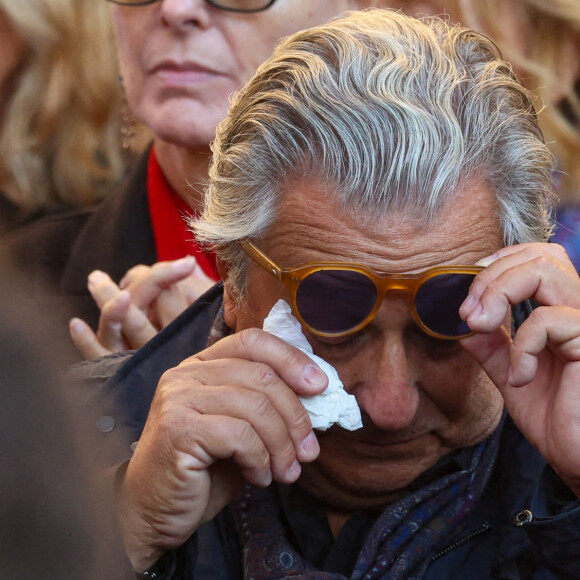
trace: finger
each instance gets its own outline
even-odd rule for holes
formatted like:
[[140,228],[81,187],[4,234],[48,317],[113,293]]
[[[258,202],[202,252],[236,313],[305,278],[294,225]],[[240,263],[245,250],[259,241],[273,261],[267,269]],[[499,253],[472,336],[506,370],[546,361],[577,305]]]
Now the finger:
[[[540,272],[547,271],[553,276],[558,276],[558,281],[554,280],[551,288],[545,287],[548,299],[554,289],[558,292],[555,296],[558,303],[563,303],[568,300],[580,300],[577,296],[579,277],[576,269],[568,257],[564,248],[557,244],[551,244],[529,243],[503,248],[490,257],[480,260],[477,264],[486,266],[485,270],[477,276],[470,290],[470,295],[477,298],[484,292],[488,285],[495,281],[499,276],[515,267],[527,265],[530,269]],[[545,276],[549,281],[551,276]]]
[[131,298],[128,292],[124,290],[119,291],[117,295],[102,306],[97,332],[97,336],[102,346],[113,352],[120,352],[128,348],[123,335],[123,322],[128,312],[131,305]]
[[156,325],[159,329],[163,328],[171,322],[188,307],[190,303],[187,300],[181,286],[181,281],[160,293],[158,299],[152,304],[151,311],[149,315],[151,320],[155,321]]
[[325,373],[304,353],[297,348],[274,336],[258,328],[249,328],[221,340],[192,358],[204,361],[229,358],[236,359],[243,359],[263,363],[268,366],[296,393],[300,396],[311,396],[322,393],[328,385],[328,379]]
[[205,281],[208,283],[215,283],[215,281],[211,277],[207,275],[199,263],[196,260],[196,265],[190,277],[193,278],[197,279],[201,281]]
[[515,255],[519,261],[529,260],[543,253],[548,254],[563,264],[571,273],[576,271],[575,267],[568,256],[564,247],[558,244],[552,243],[526,243],[503,247],[492,255],[479,260],[476,264],[487,267],[500,259]]
[[137,264],[129,269],[122,278],[119,283],[119,287],[122,289],[127,289],[128,287],[137,283],[148,276],[152,266],[141,264]]
[[[218,414],[231,414],[253,423],[254,417],[262,427],[256,429],[263,436],[265,441],[273,441],[272,445],[267,445],[268,449],[276,455],[286,458],[292,453],[292,461],[296,457],[301,461],[312,461],[319,455],[318,443],[312,429],[311,421],[303,405],[294,392],[268,365],[239,359],[212,361],[197,365],[195,378],[202,386],[195,393],[195,399],[191,395],[191,381],[183,380],[186,390],[183,396],[184,403],[200,412]],[[178,372],[189,373],[191,367],[185,364]],[[277,441],[283,441],[284,450],[277,446]],[[267,416],[272,422],[262,420],[262,416]],[[291,464],[282,459],[282,463],[287,467]],[[226,396],[227,389],[233,389],[230,395]]]
[[512,340],[509,333],[506,328],[501,327],[490,333],[484,334],[476,334],[460,341],[462,346],[483,369],[496,386],[501,390],[503,386],[507,383],[510,363],[510,348]]
[[460,316],[466,321],[473,332],[480,333],[490,332],[506,322],[512,304],[518,304],[535,295],[540,285],[542,274],[529,267],[528,263],[513,265],[508,271],[493,272],[479,280],[475,279],[470,289],[468,297],[459,310]]
[[163,291],[190,275],[197,265],[196,260],[191,255],[171,262],[160,262],[149,268],[142,266],[131,270],[122,281],[123,288],[127,289],[131,293],[132,299],[136,306],[143,310],[148,309],[152,303],[156,300]]
[[189,458],[186,468],[195,471],[203,471],[219,460],[233,459],[240,468],[249,482],[261,486],[267,486],[272,480],[272,474],[270,470],[270,456],[260,437],[248,422],[228,416],[204,415],[189,415],[189,429],[183,430],[174,443],[176,451],[183,453]]
[[121,290],[108,274],[99,270],[95,270],[89,274],[87,288],[100,309],[102,310],[106,303],[110,302],[120,294]]
[[229,386],[197,387],[195,399],[189,406],[202,415],[231,417],[242,421],[252,429],[261,440],[269,455],[270,469],[278,482],[291,483],[297,479],[300,473],[299,460],[312,461],[317,457],[318,453],[307,455],[301,446],[305,435],[299,436],[296,442],[293,437],[292,425],[301,423],[303,433],[310,434],[312,430],[309,419],[303,408],[295,410],[297,417],[291,417],[288,423],[288,413],[281,414],[281,407],[275,404],[276,399],[268,394],[257,390]]
[[576,309],[565,307],[540,307],[533,311],[529,318],[524,322],[515,335],[511,351],[510,368],[508,379],[509,384],[513,386],[521,386],[529,384],[536,377],[538,370],[538,357],[548,346],[561,359],[568,361],[580,361],[580,312]]
[[160,293],[156,301],[153,302],[149,315],[154,324],[161,329],[168,325],[188,307],[211,287],[216,283],[204,274],[202,278],[192,275],[164,290]]
[[476,277],[470,289],[468,297],[460,309],[460,315],[468,322],[471,329],[476,332],[488,332],[504,321],[510,306],[531,298],[543,305],[566,305],[580,307],[580,280],[576,272],[570,273],[567,265],[546,252],[539,255],[522,252],[514,252],[490,265]]
[[194,272],[191,276],[189,276],[178,283],[188,305],[192,304],[198,298],[213,286],[216,282],[205,274],[199,265],[198,265]]
[[157,329],[148,321],[147,316],[132,304],[132,296],[128,290],[121,290],[106,273],[96,270],[89,275],[89,290],[97,303],[101,311],[97,333],[98,339],[103,347],[112,352],[118,352],[132,348],[138,348],[144,344],[157,333]]
[[123,318],[120,330],[125,342],[130,349],[136,349],[141,347],[154,337],[158,333],[159,328],[153,324],[147,315],[134,304],[130,303],[127,310],[126,314]]
[[86,322],[77,318],[72,318],[69,323],[69,330],[72,341],[83,357],[87,360],[110,354],[112,352],[101,344],[97,336]]
[[[183,472],[185,477],[194,476],[197,472],[200,476],[217,461],[235,458],[240,467],[251,470],[262,475],[252,481],[258,484],[267,485],[272,479],[270,471],[270,456],[262,440],[247,421],[226,415],[204,414],[197,412],[174,397],[167,397],[171,392],[163,381],[159,386],[162,391],[160,396],[156,393],[147,423],[135,451],[132,462],[145,463],[157,478],[168,472],[167,467],[168,462],[175,461],[175,454],[185,454],[173,467]],[[194,493],[196,489],[185,484],[184,489]]]

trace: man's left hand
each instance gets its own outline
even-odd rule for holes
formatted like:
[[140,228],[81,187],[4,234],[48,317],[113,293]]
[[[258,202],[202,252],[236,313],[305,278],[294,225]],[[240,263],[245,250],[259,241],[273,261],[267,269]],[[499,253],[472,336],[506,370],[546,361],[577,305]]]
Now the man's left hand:
[[[460,314],[476,334],[462,341],[462,345],[479,363],[503,395],[508,412],[524,435],[540,452],[578,497],[580,497],[580,277],[562,247],[555,244],[523,244],[504,248],[482,262],[487,268],[477,276],[472,285],[469,296],[461,307]],[[510,307],[527,299],[535,300],[538,306],[516,332],[513,341],[505,325],[510,316]]]

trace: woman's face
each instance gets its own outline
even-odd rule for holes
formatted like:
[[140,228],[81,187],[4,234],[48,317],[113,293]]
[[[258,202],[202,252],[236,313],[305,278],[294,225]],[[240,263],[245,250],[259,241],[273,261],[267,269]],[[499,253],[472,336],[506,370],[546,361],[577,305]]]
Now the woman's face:
[[15,30],[4,11],[0,8],[0,115],[0,120],[7,95],[11,92],[13,79],[16,72],[23,60],[26,52],[26,44],[24,40]]
[[249,80],[258,66],[270,56],[277,41],[281,38],[301,29],[320,24],[348,9],[360,8],[363,3],[356,0],[277,0],[272,7],[262,12],[247,14],[232,13],[214,8],[203,0],[163,0],[142,6],[114,6],[115,25],[124,84],[130,108],[135,116],[152,130],[157,138],[195,150],[205,150],[214,137],[217,124],[224,118],[228,108],[230,95]]

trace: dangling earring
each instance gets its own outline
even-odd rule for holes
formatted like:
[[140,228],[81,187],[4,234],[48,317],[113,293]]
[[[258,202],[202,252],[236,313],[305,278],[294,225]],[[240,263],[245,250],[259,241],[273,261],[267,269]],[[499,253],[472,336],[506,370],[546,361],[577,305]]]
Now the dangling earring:
[[131,147],[131,143],[136,134],[136,123],[131,113],[125,97],[123,104],[121,124],[121,144],[123,149],[128,149]]
[[121,128],[120,126],[121,142],[122,148],[126,150],[131,148],[131,143],[137,132],[136,126],[136,122],[129,107],[128,102],[124,88],[122,77],[119,77],[119,83],[123,92],[123,98],[121,116]]

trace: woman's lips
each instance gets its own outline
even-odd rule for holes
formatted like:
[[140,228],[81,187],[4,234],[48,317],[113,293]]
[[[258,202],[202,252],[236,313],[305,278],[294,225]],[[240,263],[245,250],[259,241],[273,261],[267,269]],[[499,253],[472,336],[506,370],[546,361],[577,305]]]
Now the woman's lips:
[[184,87],[216,78],[219,74],[215,71],[194,63],[177,63],[170,61],[166,61],[157,65],[152,69],[151,74],[160,80],[167,86],[180,87]]

